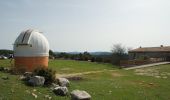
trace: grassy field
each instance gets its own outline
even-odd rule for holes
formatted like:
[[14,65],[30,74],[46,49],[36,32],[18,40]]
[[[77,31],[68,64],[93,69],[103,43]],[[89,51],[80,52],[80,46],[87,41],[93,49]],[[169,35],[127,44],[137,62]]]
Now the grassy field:
[[[71,91],[75,89],[85,90],[92,95],[92,100],[170,100],[170,65],[164,65],[151,67],[147,68],[132,70],[128,70],[118,69],[110,64],[95,63],[79,61],[63,60],[51,60],[49,63],[49,67],[56,70],[58,74],[71,74],[83,72],[96,71],[101,71],[101,72],[83,75],[81,75],[82,79],[83,80],[76,80],[78,81],[72,80],[71,82],[71,86],[69,87],[69,91]],[[32,100],[36,99],[31,95],[33,93],[38,95],[37,100],[47,100],[44,95],[50,95],[52,98],[52,100],[70,100],[70,97],[67,96],[65,97],[56,96],[49,88],[45,87],[31,87],[24,85],[22,81],[18,80],[19,76],[13,75],[11,75],[7,73],[0,72],[0,77],[4,76],[9,76],[9,80],[4,80],[0,78],[0,100]],[[5,66],[9,67],[10,65],[9,60],[0,60],[0,66]]]

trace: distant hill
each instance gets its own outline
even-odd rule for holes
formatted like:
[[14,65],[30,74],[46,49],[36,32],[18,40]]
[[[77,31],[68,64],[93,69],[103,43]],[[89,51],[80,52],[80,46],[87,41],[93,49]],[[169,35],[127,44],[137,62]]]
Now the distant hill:
[[91,55],[111,55],[113,53],[109,52],[90,52]]
[[[96,55],[94,56],[101,55],[111,55],[113,53],[109,52],[105,52],[101,51],[102,52],[99,51],[97,52],[88,52],[92,55]],[[66,52],[64,53],[73,54],[79,54],[84,52]],[[53,52],[56,54],[62,53],[60,52]]]

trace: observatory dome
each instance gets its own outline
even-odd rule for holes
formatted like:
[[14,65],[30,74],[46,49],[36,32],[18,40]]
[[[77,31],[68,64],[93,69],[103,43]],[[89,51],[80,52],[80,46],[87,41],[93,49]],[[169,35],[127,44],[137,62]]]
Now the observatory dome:
[[33,71],[38,68],[46,68],[48,67],[49,49],[49,44],[47,40],[42,33],[37,30],[30,29],[22,32],[20,34],[15,41],[13,48],[14,50],[14,58],[15,66],[16,70],[20,72],[27,71]]
[[37,30],[30,29],[25,31],[24,31],[20,33],[20,34],[17,38],[14,44],[14,56],[17,57],[27,57],[42,56],[49,56],[49,44],[47,40],[42,33]]

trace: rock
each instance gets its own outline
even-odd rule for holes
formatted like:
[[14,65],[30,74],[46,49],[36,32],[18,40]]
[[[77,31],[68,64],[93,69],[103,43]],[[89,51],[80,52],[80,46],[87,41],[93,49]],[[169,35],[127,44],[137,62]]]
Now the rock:
[[34,89],[33,88],[33,92],[36,92],[38,90]]
[[63,87],[60,86],[55,88],[54,89],[53,91],[56,95],[65,96],[68,94],[68,90],[67,87]]
[[69,86],[70,83],[68,79],[64,78],[59,78],[57,79],[58,81],[59,86],[67,86],[65,87]]
[[71,92],[71,100],[90,100],[91,98],[91,97],[86,91],[74,90]]
[[40,86],[44,85],[45,79],[44,77],[40,76],[34,76],[30,78],[28,82],[29,85],[36,86]]
[[47,95],[45,95],[45,99],[51,100],[53,98],[51,96]]
[[22,75],[19,77],[19,80],[25,81],[26,79],[26,77]]
[[36,99],[38,97],[35,93],[31,93],[34,98]]
[[11,69],[9,68],[4,68],[4,70],[3,71],[7,73],[11,72]]
[[2,76],[2,79],[7,80],[10,78],[7,76]]

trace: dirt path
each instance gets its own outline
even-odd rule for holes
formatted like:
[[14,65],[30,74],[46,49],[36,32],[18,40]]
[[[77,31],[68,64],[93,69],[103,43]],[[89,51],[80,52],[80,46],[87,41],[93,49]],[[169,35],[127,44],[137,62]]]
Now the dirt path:
[[67,74],[56,74],[56,78],[58,78],[62,77],[67,78],[77,76],[85,75],[89,74],[100,73],[106,71],[116,71],[114,70],[109,70],[105,69],[103,70],[95,71],[91,71],[79,73]]
[[136,66],[128,68],[124,68],[125,70],[129,70],[134,69],[141,68],[154,66],[166,64],[170,64],[170,62],[161,62],[157,63],[149,64],[144,65]]

